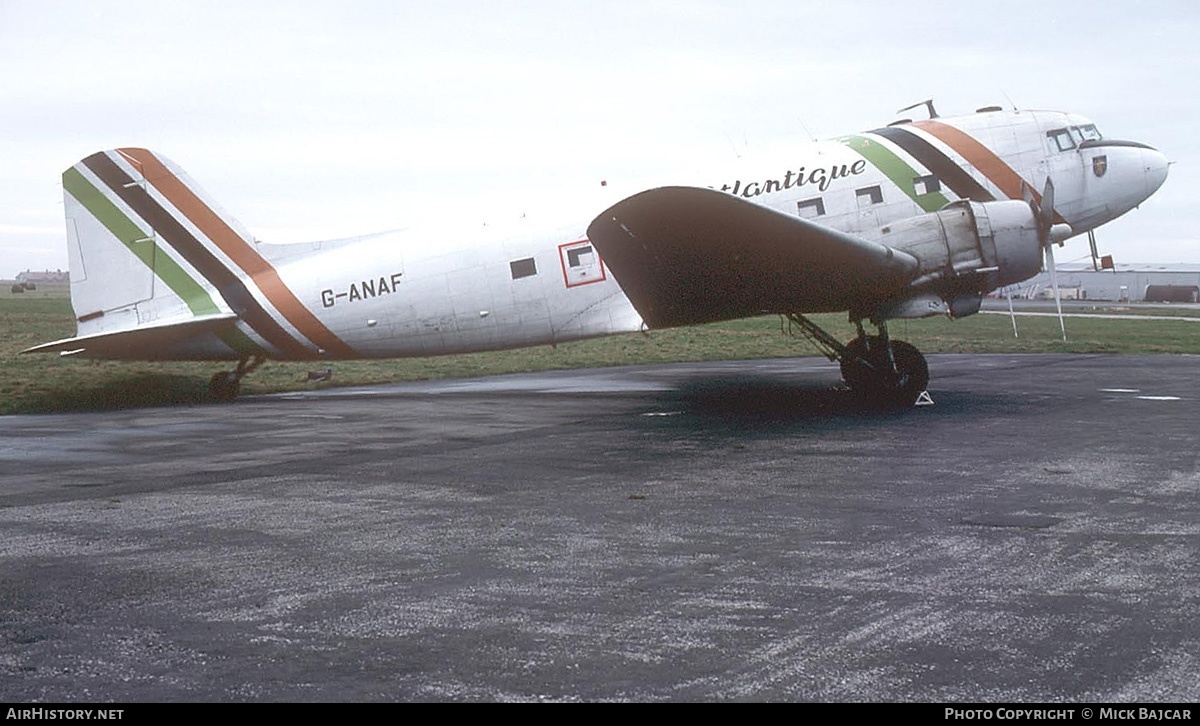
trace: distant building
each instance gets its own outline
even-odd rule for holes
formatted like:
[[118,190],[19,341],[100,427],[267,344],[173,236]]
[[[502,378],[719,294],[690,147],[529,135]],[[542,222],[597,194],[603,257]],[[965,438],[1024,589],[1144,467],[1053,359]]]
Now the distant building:
[[49,271],[35,272],[28,270],[17,275],[16,279],[18,283],[31,283],[35,284],[52,283],[68,283],[70,280],[69,272],[58,270],[53,272]]
[[[1057,269],[1059,286],[1064,299],[1140,302],[1200,302],[1200,264],[1186,263],[1164,264],[1117,264],[1114,269],[1094,271],[1090,263],[1060,264]],[[1044,272],[1013,288],[1013,297],[1033,299],[1052,297],[1052,288],[1048,274]]]

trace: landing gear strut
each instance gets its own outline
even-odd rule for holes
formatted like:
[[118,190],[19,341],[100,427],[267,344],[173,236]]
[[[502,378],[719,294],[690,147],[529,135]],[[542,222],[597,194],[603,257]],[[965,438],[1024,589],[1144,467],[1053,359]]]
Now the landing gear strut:
[[212,397],[219,401],[232,401],[237,397],[240,391],[240,379],[254,371],[265,362],[265,358],[261,356],[256,356],[252,358],[243,358],[239,362],[235,371],[222,371],[214,374],[209,383],[209,390]]
[[859,335],[845,346],[810,320],[799,314],[787,314],[787,318],[797,325],[807,338],[831,360],[839,361],[843,378],[851,389],[887,406],[912,406],[925,391],[929,380],[928,366],[924,356],[913,346],[903,341],[890,339],[884,321],[875,322],[879,335],[866,335],[861,320],[855,321]]

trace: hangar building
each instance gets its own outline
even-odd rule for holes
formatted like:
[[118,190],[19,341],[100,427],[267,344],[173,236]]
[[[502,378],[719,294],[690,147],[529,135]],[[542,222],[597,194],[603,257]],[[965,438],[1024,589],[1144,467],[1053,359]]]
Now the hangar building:
[[[1167,264],[1117,264],[1114,269],[1095,271],[1090,263],[1059,264],[1057,269],[1062,299],[1078,299],[1137,302],[1178,302],[1193,303],[1200,302],[1200,264],[1183,263]],[[1043,272],[1013,290],[1013,296],[1030,299],[1052,298],[1052,289],[1048,273]]]

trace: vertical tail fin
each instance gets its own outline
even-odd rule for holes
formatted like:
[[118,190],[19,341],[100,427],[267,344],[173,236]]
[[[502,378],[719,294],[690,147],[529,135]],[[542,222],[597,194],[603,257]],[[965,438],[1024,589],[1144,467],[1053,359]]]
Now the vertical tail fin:
[[77,337],[40,345],[25,352],[80,353],[88,357],[136,359],[192,359],[239,358],[262,348],[235,327],[238,319],[215,286],[165,243],[153,222],[144,215],[147,180],[135,165],[136,159],[126,149],[95,153],[67,169],[62,176],[71,281],[71,298],[77,321]]
[[[118,334],[128,341],[130,331],[152,328],[197,329],[199,321],[239,321],[219,335],[204,331],[203,338],[172,342],[173,350],[148,351],[142,348],[125,356],[118,348],[105,349],[104,357],[243,358],[254,354],[279,358],[354,357],[355,352],[327,328],[281,279],[274,267],[258,251],[254,240],[236,220],[217,206],[185,172],[168,159],[146,149],[124,148],[95,153],[64,172],[63,179],[71,276],[71,293],[78,324],[78,340]],[[39,346],[38,350],[65,349],[56,343],[57,347]]]
[[100,152],[90,156],[63,172],[63,184],[71,278],[71,294],[81,336],[127,329],[181,316],[201,316],[230,312],[215,286],[193,266],[169,249],[169,244],[160,237],[149,200],[146,177],[132,152],[150,153],[133,149]]

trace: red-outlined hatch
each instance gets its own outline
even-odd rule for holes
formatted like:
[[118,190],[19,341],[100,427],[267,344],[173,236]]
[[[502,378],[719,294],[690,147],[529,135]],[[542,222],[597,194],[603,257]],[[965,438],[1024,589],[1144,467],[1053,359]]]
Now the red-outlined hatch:
[[569,288],[604,281],[606,277],[606,271],[603,262],[588,238],[574,242],[559,245],[559,251],[565,284]]

